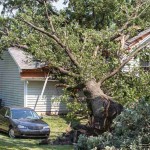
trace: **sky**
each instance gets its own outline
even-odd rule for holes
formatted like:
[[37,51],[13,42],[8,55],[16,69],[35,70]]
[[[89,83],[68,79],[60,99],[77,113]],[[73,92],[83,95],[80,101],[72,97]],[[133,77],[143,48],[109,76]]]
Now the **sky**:
[[[63,1],[65,0],[60,0],[57,2],[53,2],[53,5],[58,9],[56,10],[60,10],[64,8],[64,7],[68,7],[67,6],[63,4]],[[2,9],[2,8],[1,4],[0,7],[0,13]]]
[[64,2],[63,1],[65,0],[59,0],[58,2],[54,2],[53,5],[59,10],[63,9],[64,7],[68,7],[62,3]]

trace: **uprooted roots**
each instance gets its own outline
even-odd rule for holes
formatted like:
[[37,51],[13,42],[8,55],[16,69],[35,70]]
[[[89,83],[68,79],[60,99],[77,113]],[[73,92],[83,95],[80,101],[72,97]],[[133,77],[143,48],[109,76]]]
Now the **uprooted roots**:
[[42,140],[39,144],[42,145],[46,144],[55,145],[72,145],[72,144],[77,142],[78,140],[79,135],[82,134],[89,136],[94,135],[92,136],[96,136],[97,134],[97,133],[96,129],[95,129],[91,127],[89,127],[85,125],[78,125],[68,132],[64,133],[55,140],[47,139]]

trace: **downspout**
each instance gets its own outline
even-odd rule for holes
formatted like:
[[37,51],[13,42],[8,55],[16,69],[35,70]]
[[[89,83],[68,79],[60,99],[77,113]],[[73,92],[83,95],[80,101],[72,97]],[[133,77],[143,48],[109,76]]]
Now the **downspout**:
[[36,101],[34,108],[35,111],[38,101],[40,101],[42,99],[46,86],[49,78],[49,72],[45,80],[41,93],[39,97]]

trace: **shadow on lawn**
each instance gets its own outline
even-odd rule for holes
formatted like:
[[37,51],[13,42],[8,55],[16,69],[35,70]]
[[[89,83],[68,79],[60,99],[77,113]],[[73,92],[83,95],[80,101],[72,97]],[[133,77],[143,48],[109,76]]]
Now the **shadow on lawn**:
[[33,138],[35,139],[27,138],[17,138],[13,139],[9,138],[7,134],[0,132],[0,150],[35,150],[33,149],[38,150],[67,150],[65,149],[70,150],[73,148],[70,146],[60,146],[54,145],[56,146],[50,145],[39,145],[39,141],[42,139],[36,138],[37,139]]
[[0,150],[6,150],[4,149],[9,150],[21,150],[19,149],[23,150],[27,150],[31,148],[32,146],[32,148],[37,147],[37,145],[38,141],[36,144],[36,140],[35,142],[34,140],[32,144],[31,140],[33,139],[18,138],[13,139],[9,138],[7,134],[0,132]]

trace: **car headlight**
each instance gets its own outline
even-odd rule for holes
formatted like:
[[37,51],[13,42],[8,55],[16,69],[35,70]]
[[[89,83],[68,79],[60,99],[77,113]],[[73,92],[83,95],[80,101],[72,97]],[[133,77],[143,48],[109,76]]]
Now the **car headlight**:
[[50,127],[48,126],[44,126],[43,129],[50,129]]
[[26,129],[28,128],[22,125],[18,125],[18,128],[21,129]]

